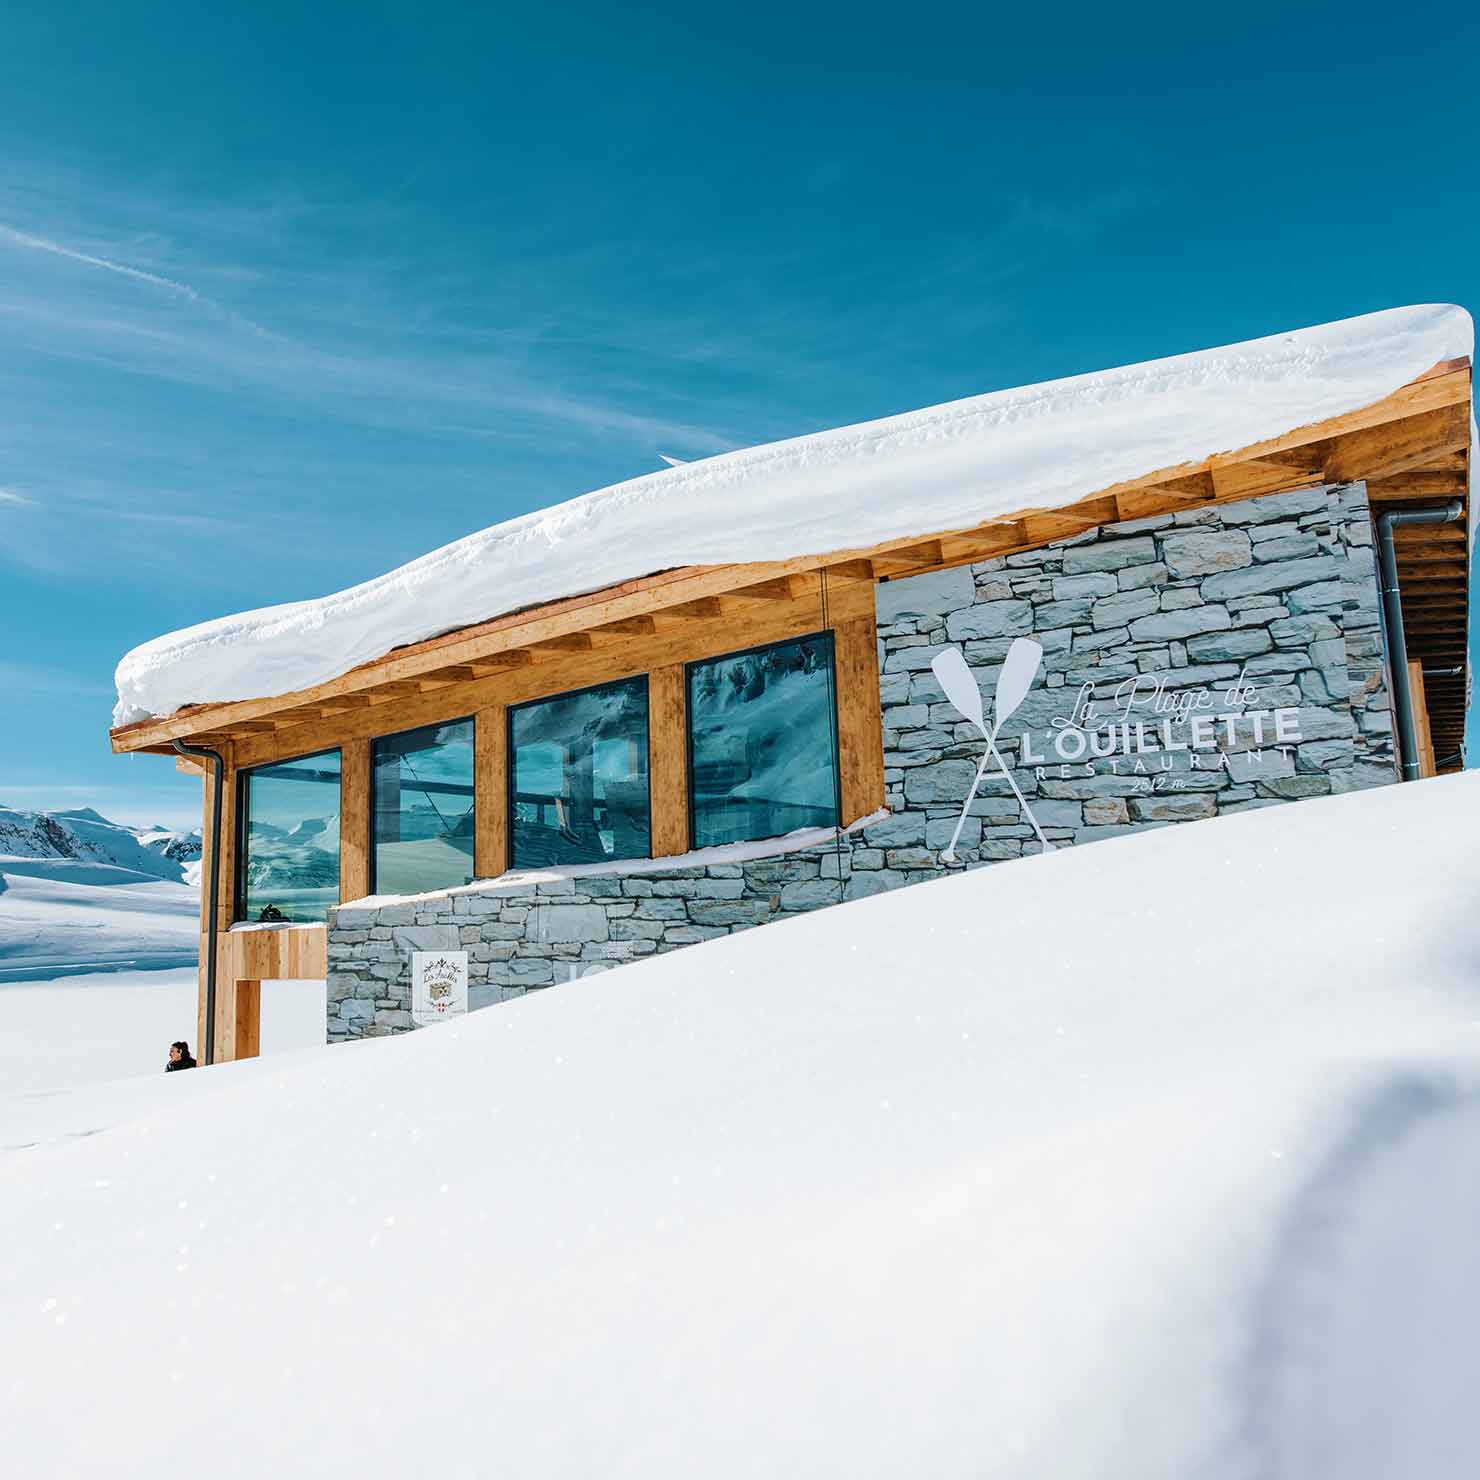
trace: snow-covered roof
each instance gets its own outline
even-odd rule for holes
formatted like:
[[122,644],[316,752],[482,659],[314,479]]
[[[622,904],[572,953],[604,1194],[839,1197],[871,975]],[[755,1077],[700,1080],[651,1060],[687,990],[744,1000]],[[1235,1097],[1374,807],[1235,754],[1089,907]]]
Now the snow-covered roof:
[[1471,315],[1452,304],[1400,308],[1229,346],[989,394],[680,465],[626,481],[469,535],[382,576],[325,597],[228,616],[152,640],[126,654],[117,668],[116,726],[172,713],[181,706],[278,695],[320,684],[399,646],[522,609],[679,566],[788,559],[980,524],[1030,508],[1059,508],[1117,483],[1239,448],[1370,405],[1445,360],[1473,354]]

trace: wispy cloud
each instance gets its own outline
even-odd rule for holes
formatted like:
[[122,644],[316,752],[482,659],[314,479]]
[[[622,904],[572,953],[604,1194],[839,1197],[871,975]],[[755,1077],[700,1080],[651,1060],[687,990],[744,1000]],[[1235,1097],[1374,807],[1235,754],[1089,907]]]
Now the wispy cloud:
[[65,246],[60,243],[20,231],[0,223],[0,240],[16,246],[47,253],[121,275],[179,295],[193,302],[202,302],[202,295],[190,285],[173,279]]
[[[625,351],[620,336],[588,321],[579,333],[556,339],[542,310],[491,327],[476,322],[488,308],[465,303],[480,291],[476,284],[460,280],[461,306],[429,301],[450,282],[406,282],[401,262],[328,256],[305,243],[300,259],[269,276],[216,262],[208,267],[225,293],[244,284],[262,303],[250,315],[186,281],[8,225],[0,227],[1,241],[141,282],[225,321],[220,333],[149,313],[147,304],[69,292],[63,283],[37,283],[0,301],[0,316],[14,341],[33,353],[208,390],[238,394],[243,389],[298,418],[446,435],[525,439],[542,423],[550,432],[648,443],[665,439],[711,452],[737,445],[731,434],[671,409],[690,399],[650,372],[651,351]],[[283,254],[276,221],[266,242],[250,235],[229,244],[240,250]]]
[[21,506],[34,506],[38,501],[13,489],[0,487],[0,504],[7,504]]

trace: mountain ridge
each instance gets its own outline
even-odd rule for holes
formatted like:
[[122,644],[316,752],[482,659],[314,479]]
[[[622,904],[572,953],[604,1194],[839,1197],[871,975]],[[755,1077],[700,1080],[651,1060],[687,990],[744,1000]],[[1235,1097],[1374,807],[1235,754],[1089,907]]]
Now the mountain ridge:
[[170,830],[157,827],[133,828],[110,820],[91,807],[35,811],[9,807],[0,802],[0,859],[69,859],[84,863],[107,864],[171,882],[199,884],[201,839],[199,830]]

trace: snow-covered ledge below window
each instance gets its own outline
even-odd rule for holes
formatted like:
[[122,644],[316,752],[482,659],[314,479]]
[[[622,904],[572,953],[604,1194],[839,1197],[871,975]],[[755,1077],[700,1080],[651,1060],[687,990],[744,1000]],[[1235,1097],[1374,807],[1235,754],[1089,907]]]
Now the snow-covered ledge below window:
[[366,909],[467,895],[516,893],[554,882],[604,876],[627,876],[755,861],[824,846],[882,822],[890,815],[887,809],[881,809],[842,828],[802,828],[774,838],[721,845],[665,857],[610,860],[600,863],[541,869],[511,870],[495,877],[457,887],[414,894],[376,894],[343,903],[342,908]]
[[272,921],[236,921],[229,925],[226,933],[239,933],[255,931],[265,931],[299,929],[323,929],[324,921],[306,921],[274,920]]

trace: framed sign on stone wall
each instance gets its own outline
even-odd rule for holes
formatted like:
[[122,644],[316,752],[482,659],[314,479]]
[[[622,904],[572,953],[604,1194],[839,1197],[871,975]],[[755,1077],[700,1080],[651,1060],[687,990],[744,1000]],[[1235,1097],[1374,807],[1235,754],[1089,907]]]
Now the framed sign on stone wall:
[[416,1027],[424,1026],[468,1013],[468,953],[464,951],[442,951],[438,952],[413,952],[411,959],[412,995],[412,1017]]

